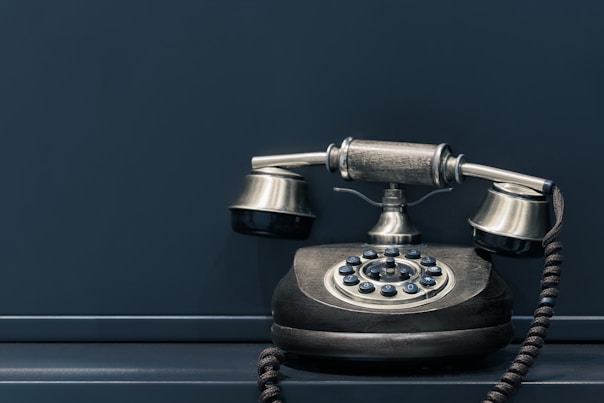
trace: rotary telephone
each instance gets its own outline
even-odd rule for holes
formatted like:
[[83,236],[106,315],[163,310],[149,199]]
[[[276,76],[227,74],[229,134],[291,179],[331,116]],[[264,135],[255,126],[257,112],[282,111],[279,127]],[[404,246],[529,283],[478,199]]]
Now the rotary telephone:
[[[339,172],[344,180],[386,183],[381,203],[374,202],[355,190],[338,188],[334,190],[352,193],[381,208],[381,215],[364,242],[302,247],[296,251],[291,269],[279,282],[273,294],[271,335],[275,347],[264,350],[259,359],[261,402],[281,401],[277,370],[285,358],[297,360],[333,360],[351,362],[425,362],[487,355],[509,344],[513,336],[511,291],[493,269],[490,257],[493,253],[514,256],[546,256],[540,297],[530,330],[514,362],[488,394],[485,401],[502,402],[515,391],[535,359],[544,342],[555,302],[561,261],[561,243],[556,241],[562,226],[563,198],[553,181],[487,166],[467,162],[463,154],[454,156],[448,144],[431,145],[401,142],[364,140],[348,137],[339,146],[330,144],[327,151],[252,157],[252,171],[246,176],[241,194],[230,207],[233,231],[245,234],[305,240],[309,234],[315,217],[309,206],[308,187],[302,176],[290,169],[310,165],[324,165],[329,172]],[[444,192],[451,183],[462,183],[468,176],[493,181],[476,215],[468,220],[473,232],[473,247],[426,243],[407,213],[405,185],[435,186]],[[556,221],[550,225],[551,202]]]

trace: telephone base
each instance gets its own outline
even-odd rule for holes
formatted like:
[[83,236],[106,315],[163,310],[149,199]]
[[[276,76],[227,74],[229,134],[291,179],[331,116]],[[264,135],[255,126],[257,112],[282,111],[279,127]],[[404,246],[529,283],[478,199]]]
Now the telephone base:
[[271,329],[274,343],[279,346],[290,354],[301,356],[326,357],[333,359],[343,359],[359,361],[378,361],[415,362],[419,360],[425,361],[433,358],[444,359],[462,357],[481,356],[502,348],[508,345],[513,335],[513,327],[511,323],[474,329],[457,330],[434,332],[400,333],[344,333],[299,329],[273,324]]
[[[297,251],[292,268],[280,281],[273,295],[273,316],[272,337],[275,345],[293,354],[328,359],[400,361],[426,360],[484,355],[504,347],[512,340],[512,296],[508,287],[492,268],[489,254],[471,247],[427,244],[403,246],[379,246],[356,243],[325,245],[302,248]],[[383,291],[395,289],[392,294]],[[431,282],[424,281],[431,276]]]

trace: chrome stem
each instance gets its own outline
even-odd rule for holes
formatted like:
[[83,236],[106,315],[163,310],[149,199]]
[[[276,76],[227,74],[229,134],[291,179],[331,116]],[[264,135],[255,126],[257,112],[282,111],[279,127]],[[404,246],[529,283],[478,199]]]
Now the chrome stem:
[[496,182],[507,182],[525,186],[538,191],[546,193],[550,193],[550,189],[552,182],[548,180],[528,175],[483,165],[463,162],[459,166],[462,176],[467,176],[490,180]]
[[264,156],[256,156],[252,158],[252,168],[255,169],[267,167],[279,167],[288,168],[305,166],[310,165],[326,165],[327,159],[327,152],[313,152],[309,153],[302,153],[288,154]]

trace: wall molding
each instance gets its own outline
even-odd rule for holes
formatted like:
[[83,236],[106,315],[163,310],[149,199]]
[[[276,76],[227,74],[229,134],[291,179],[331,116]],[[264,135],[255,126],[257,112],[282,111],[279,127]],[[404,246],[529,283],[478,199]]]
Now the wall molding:
[[[0,341],[6,342],[33,341],[39,342],[50,341],[131,341],[220,342],[263,342],[270,341],[270,328],[272,321],[271,316],[259,315],[198,315],[46,315],[1,315],[0,320]],[[604,316],[554,316],[547,341],[572,342],[604,341]],[[515,340],[523,339],[533,318],[529,316],[514,316],[513,321],[515,328]]]

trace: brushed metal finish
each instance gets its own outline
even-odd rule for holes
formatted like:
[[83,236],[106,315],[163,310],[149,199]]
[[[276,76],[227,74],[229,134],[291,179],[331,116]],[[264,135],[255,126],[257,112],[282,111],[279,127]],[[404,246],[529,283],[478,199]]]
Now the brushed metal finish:
[[450,154],[450,149],[446,144],[434,145],[384,141],[358,140],[349,138],[340,150],[340,172],[345,179],[381,182],[390,182],[414,185],[445,186],[446,183],[441,172],[445,157]]
[[230,207],[230,209],[239,209],[280,213],[314,218],[315,216],[311,211],[309,204],[308,187],[302,176],[293,172],[278,168],[270,167],[253,170],[245,179],[242,191],[237,199]]
[[549,204],[542,194],[531,189],[519,185],[507,183],[495,183],[492,188],[488,190],[487,194],[477,213],[469,222],[474,228],[488,233],[525,240],[541,241],[550,227],[549,210]]
[[544,193],[551,193],[554,181],[489,166],[466,162],[464,154],[454,157],[450,147],[446,142],[437,145],[387,141],[362,140],[347,136],[339,147],[333,144],[329,145],[326,151],[252,157],[252,168],[275,167],[291,168],[312,165],[324,165],[329,172],[339,171],[343,179],[379,182],[390,182],[404,184],[444,187],[453,182],[461,183],[467,176],[494,181],[519,184]]
[[[344,180],[370,181],[396,184],[436,186],[443,188],[453,181],[460,182],[468,176],[505,183],[507,185],[494,185],[477,214],[469,220],[474,229],[475,239],[487,245],[493,242],[488,237],[499,236],[519,240],[537,241],[541,239],[549,227],[549,205],[541,193],[552,193],[553,181],[510,171],[466,162],[463,154],[454,158],[449,146],[444,143],[437,145],[387,141],[363,140],[346,137],[339,147],[331,144],[325,152],[316,152],[253,157],[252,166],[256,169],[246,178],[244,190],[231,208],[253,212],[270,212],[315,218],[309,207],[308,190],[302,176],[278,167],[295,167],[324,164],[329,172],[339,171]],[[377,244],[395,244],[420,242],[420,233],[413,227],[404,211],[404,205],[390,206],[385,205],[379,221],[369,234],[370,242]],[[509,243],[509,239],[500,239],[496,242]],[[539,199],[534,198],[530,191],[540,195]],[[516,250],[519,246],[509,247]]]

